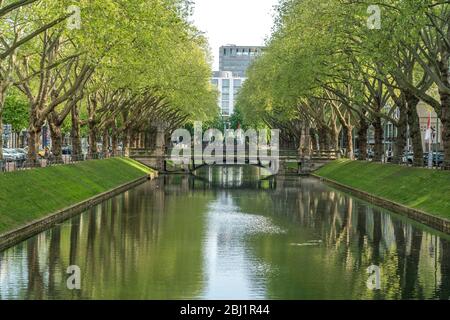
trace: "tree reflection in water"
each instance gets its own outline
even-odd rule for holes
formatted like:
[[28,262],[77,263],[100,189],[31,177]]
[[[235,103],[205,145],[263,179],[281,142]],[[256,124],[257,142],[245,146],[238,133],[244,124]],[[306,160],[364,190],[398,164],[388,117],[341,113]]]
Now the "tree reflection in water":
[[[239,167],[216,167],[197,173],[198,177],[178,176],[164,176],[157,180],[135,188],[35,237],[0,253],[0,299],[180,299],[217,297],[307,299],[446,299],[450,298],[450,239],[409,220],[363,202],[331,188],[314,179],[289,176],[267,177],[262,170]],[[71,265],[78,265],[82,272],[82,290],[69,291],[66,287],[66,268]],[[368,277],[367,268],[374,264],[381,268],[381,290],[370,291],[366,285]]]

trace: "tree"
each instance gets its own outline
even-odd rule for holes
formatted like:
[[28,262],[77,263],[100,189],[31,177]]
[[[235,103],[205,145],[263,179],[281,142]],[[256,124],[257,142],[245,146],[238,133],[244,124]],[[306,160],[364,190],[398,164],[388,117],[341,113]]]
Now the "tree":
[[[208,62],[209,58],[206,41],[189,21],[190,2],[182,0],[139,0],[125,4],[116,0],[84,0],[77,3],[82,15],[81,29],[68,28],[62,22],[76,13],[69,11],[72,1],[41,1],[17,1],[0,8],[0,12],[7,17],[0,26],[6,30],[1,40],[0,56],[8,58],[1,61],[0,94],[2,102],[11,85],[15,85],[27,97],[29,106],[29,157],[33,162],[37,160],[38,139],[42,126],[48,122],[52,138],[52,150],[56,160],[61,160],[62,127],[70,114],[71,130],[75,153],[80,154],[80,133],[83,126],[87,125],[90,139],[91,153],[97,153],[96,147],[100,133],[104,142],[102,151],[107,153],[110,134],[112,138],[113,149],[117,150],[118,139],[123,139],[127,150],[142,132],[157,129],[165,132],[193,120],[208,119],[215,105],[217,96],[209,82],[211,72]],[[80,114],[87,114],[87,119],[80,119]],[[27,10],[18,10],[25,6]]]
[[336,119],[347,142],[347,157],[352,158],[353,128],[357,128],[360,146],[360,159],[366,160],[367,131],[371,125],[375,131],[374,161],[381,161],[383,152],[383,122],[392,122],[399,131],[395,147],[395,158],[398,163],[403,155],[408,131],[413,142],[416,165],[422,165],[422,142],[417,110],[420,99],[433,107],[443,122],[446,161],[450,160],[449,131],[448,119],[449,69],[448,36],[449,4],[445,2],[384,0],[377,4],[382,10],[382,28],[378,30],[367,26],[369,1],[355,1],[333,0],[329,1],[285,0],[280,2],[274,30],[264,54],[250,68],[248,81],[244,85],[239,100],[245,120],[268,117],[283,119],[283,123],[298,122],[311,128],[312,140],[322,140],[322,146],[329,139],[328,135],[336,131]]
[[40,20],[40,25],[36,28],[32,27],[33,22],[28,18],[36,15],[36,8],[29,5],[42,2],[35,0],[18,0],[16,1],[1,1],[0,4],[0,160],[3,156],[2,151],[2,120],[4,104],[8,89],[15,83],[13,78],[16,65],[18,50],[32,41],[37,37],[48,30],[58,25],[71,16],[74,12],[64,12],[57,16],[49,15],[40,16],[35,20]]

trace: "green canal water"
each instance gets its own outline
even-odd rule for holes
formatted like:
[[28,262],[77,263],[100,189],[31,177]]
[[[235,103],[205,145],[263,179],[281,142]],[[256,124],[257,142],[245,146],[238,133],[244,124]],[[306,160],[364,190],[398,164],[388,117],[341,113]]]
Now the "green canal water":
[[[199,172],[197,177],[179,176],[166,176],[139,186],[53,228],[0,253],[0,299],[446,299],[450,299],[450,245],[449,238],[419,224],[349,196],[315,179],[290,176],[266,177],[260,169],[249,167],[215,167]],[[68,290],[67,285],[67,267],[77,265],[81,272],[81,290]],[[367,269],[371,266],[379,266],[379,289],[368,288],[369,275]]]

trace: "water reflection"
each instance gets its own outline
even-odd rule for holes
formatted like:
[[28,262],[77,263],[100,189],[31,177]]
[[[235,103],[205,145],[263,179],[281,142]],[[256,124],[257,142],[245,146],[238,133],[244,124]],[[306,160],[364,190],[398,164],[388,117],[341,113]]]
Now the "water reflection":
[[[265,178],[264,172],[250,167],[219,167],[199,172],[197,178],[184,176],[167,176],[138,187],[104,203],[48,231],[0,253],[0,299],[7,299],[219,299],[278,298],[291,299],[448,299],[450,295],[450,243],[448,238],[409,220],[372,206],[330,188],[315,179],[291,177]],[[69,265],[79,265],[82,272],[82,290],[69,291],[66,286],[66,270]],[[368,277],[366,270],[371,265],[381,266],[381,290],[370,291],[366,285]]]
[[210,206],[207,218],[207,229],[204,243],[206,274],[208,278],[207,285],[201,298],[210,299],[243,299],[264,297],[266,290],[266,278],[272,271],[271,266],[265,263],[263,259],[257,257],[251,249],[246,244],[247,239],[250,235],[283,233],[285,231],[273,224],[270,218],[254,214],[244,214],[236,204],[231,194],[220,194]]

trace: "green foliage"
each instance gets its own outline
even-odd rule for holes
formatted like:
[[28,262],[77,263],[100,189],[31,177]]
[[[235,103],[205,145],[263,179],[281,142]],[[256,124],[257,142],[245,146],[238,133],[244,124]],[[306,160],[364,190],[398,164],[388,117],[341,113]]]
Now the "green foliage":
[[242,114],[241,110],[238,106],[237,109],[236,107],[232,116],[231,116],[229,120],[231,128],[235,130],[239,128],[244,130],[248,127],[245,124],[243,115]]
[[3,114],[3,122],[7,124],[11,124],[14,131],[19,132],[23,129],[27,129],[29,118],[29,105],[27,101],[21,96],[16,92],[12,92],[6,97],[5,104]]
[[218,129],[222,131],[224,131],[223,130],[225,123],[224,119],[218,112],[214,117],[207,121],[203,123],[203,130],[214,129]]
[[[381,118],[398,126],[397,108],[404,116],[407,109],[405,97],[416,97],[432,106],[445,124],[450,106],[445,96],[450,93],[450,84],[448,77],[450,50],[449,26],[450,12],[450,3],[421,0],[385,0],[374,3],[370,0],[354,1],[332,0],[281,0],[272,35],[262,56],[258,58],[248,71],[248,79],[244,84],[237,101],[245,123],[265,123],[294,132],[291,128],[308,127],[315,129],[321,141],[335,141],[342,127],[351,134],[347,136],[347,147],[352,143],[351,135],[355,127],[365,129],[367,124],[381,125]],[[375,17],[371,8],[380,10],[380,28],[370,28],[370,19]],[[382,149],[382,139],[375,139],[375,150]],[[444,141],[445,149],[450,149],[446,137]],[[350,146],[347,156],[353,157]],[[450,162],[450,153],[446,153],[446,159]],[[378,150],[376,160],[381,160]],[[410,135],[416,134],[412,129]]]
[[[1,60],[0,88],[8,88],[15,80],[30,102],[38,101],[29,124],[39,127],[54,110],[61,118],[64,133],[69,130],[67,106],[79,96],[87,100],[90,94],[104,93],[114,97],[118,92],[132,100],[140,97],[141,101],[151,94],[153,104],[143,105],[148,110],[142,110],[136,115],[130,112],[130,118],[149,113],[150,118],[141,120],[151,125],[153,121],[167,121],[175,118],[181,121],[207,120],[214,114],[210,111],[216,107],[217,93],[210,83],[210,57],[206,40],[190,21],[191,2],[187,0],[82,0],[75,2],[71,0],[41,0],[10,13],[0,21],[0,53],[6,48],[5,43],[11,43],[25,34],[42,29],[54,22],[50,28],[25,42],[5,60]],[[115,110],[111,107],[112,101],[100,106],[109,110],[97,117],[113,117],[117,124],[127,124],[121,117],[121,112],[128,107],[115,98]],[[81,21],[80,28],[69,28],[68,24],[72,19],[68,10],[73,4],[79,8]],[[86,80],[76,87],[85,67],[92,71],[86,76]],[[87,114],[87,102],[82,100],[80,114]],[[139,129],[141,123],[136,120],[134,129]],[[44,45],[51,46],[51,50],[47,47],[42,55]],[[101,119],[97,119],[98,124],[106,123]],[[160,108],[154,107],[157,100]],[[41,68],[48,72],[39,73]]]

